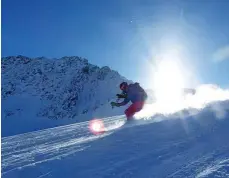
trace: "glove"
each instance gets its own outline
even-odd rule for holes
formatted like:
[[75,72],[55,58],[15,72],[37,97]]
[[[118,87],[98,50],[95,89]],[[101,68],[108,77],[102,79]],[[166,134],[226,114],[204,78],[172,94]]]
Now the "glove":
[[124,94],[116,94],[116,95],[119,99],[122,98],[126,98],[126,95]]
[[114,102],[112,102],[110,103],[112,107],[116,107],[114,106],[118,107],[120,106],[116,103]]

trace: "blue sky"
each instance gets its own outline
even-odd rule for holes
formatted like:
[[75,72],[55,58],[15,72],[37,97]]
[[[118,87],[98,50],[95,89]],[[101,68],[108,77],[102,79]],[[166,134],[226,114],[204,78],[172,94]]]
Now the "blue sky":
[[17,55],[23,55],[31,57],[45,56],[49,58],[75,55],[87,58],[89,62],[101,66],[107,65],[121,74],[130,79],[138,81],[148,88],[151,78],[148,70],[154,70],[155,55],[162,54],[178,46],[182,53],[181,60],[185,63],[183,70],[191,70],[200,83],[212,83],[220,85],[222,87],[229,87],[229,54],[228,50],[229,42],[229,1],[224,0],[194,1],[172,1],[148,0],[144,1],[128,0],[118,0],[114,1],[110,0],[70,0],[60,1],[52,0],[41,0],[37,1],[25,0],[2,0],[2,56]]

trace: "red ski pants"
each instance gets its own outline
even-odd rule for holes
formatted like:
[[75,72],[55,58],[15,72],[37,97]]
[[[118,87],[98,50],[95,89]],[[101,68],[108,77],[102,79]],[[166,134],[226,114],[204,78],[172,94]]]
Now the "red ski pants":
[[131,119],[134,115],[135,113],[140,111],[143,107],[144,106],[144,102],[137,102],[132,104],[125,110],[125,114],[127,118],[127,119]]

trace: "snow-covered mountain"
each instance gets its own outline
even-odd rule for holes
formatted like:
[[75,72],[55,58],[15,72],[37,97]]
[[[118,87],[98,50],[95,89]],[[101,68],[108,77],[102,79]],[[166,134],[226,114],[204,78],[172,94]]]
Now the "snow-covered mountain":
[[[63,57],[59,59],[48,59],[43,57],[37,58],[30,58],[23,56],[10,56],[1,59],[2,75],[2,109],[3,135],[13,134],[30,131],[66,123],[77,122],[90,119],[93,117],[99,117],[110,116],[122,113],[122,109],[112,109],[109,104],[109,103],[119,91],[119,85],[121,81],[128,81],[117,72],[112,70],[108,67],[100,67],[91,64],[85,59],[78,57]],[[20,126],[20,130],[18,133],[14,127],[19,124]],[[13,118],[15,126],[12,126],[12,120]]]

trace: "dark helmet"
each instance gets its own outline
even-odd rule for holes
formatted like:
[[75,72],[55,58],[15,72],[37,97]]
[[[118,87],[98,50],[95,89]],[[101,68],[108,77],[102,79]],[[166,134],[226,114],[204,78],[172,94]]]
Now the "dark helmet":
[[123,90],[125,90],[128,85],[127,82],[122,82],[120,85],[120,89]]

